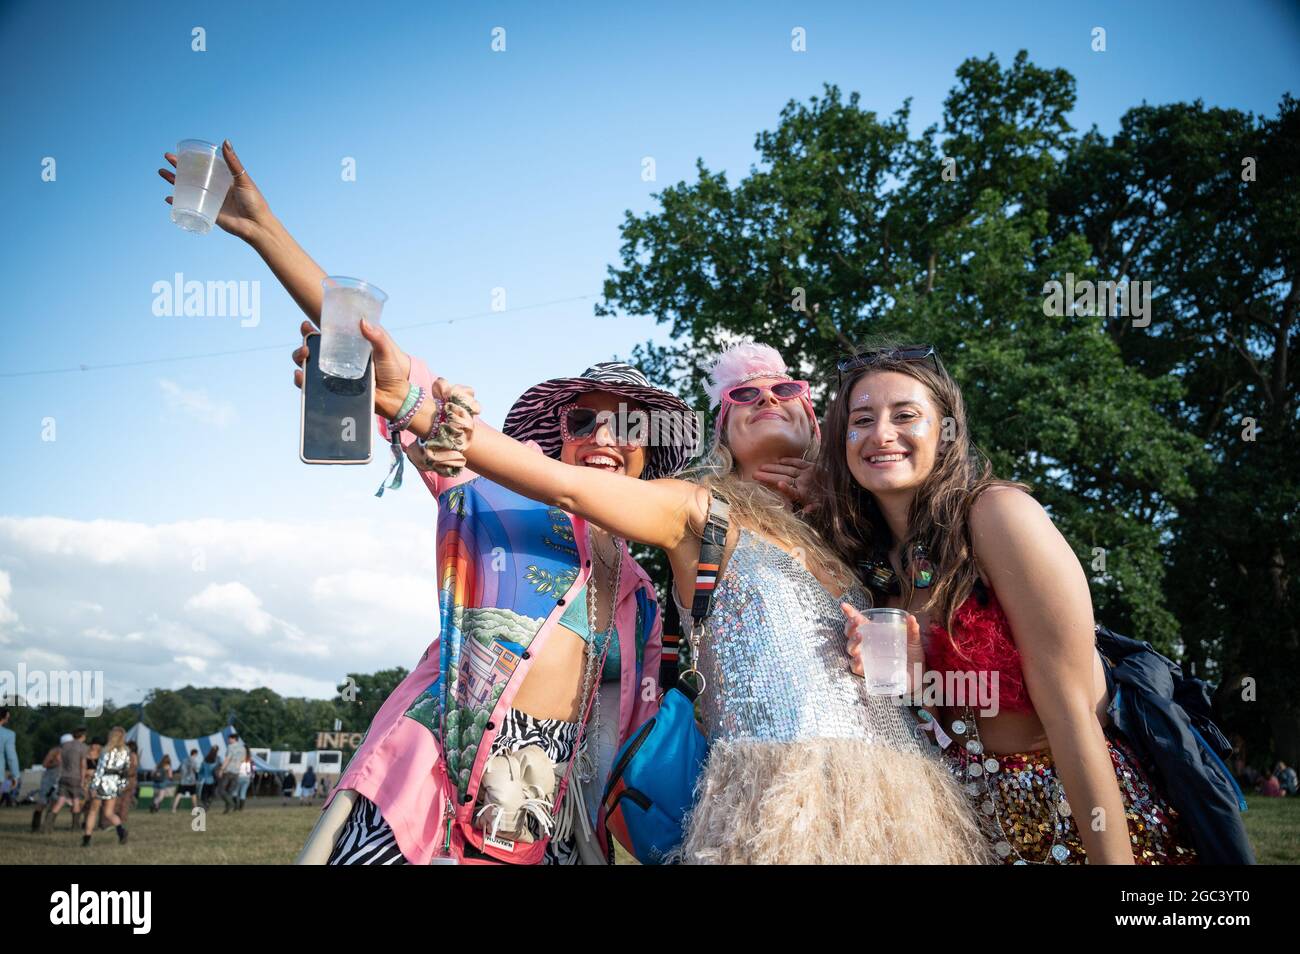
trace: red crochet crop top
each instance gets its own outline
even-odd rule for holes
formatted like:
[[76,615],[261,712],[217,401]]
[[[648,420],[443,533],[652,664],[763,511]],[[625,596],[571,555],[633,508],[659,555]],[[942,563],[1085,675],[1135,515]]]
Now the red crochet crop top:
[[1025,686],[1020,654],[1013,641],[1009,623],[993,591],[977,583],[976,588],[958,609],[954,617],[955,638],[938,622],[931,622],[926,656],[927,668],[939,672],[998,672],[998,706],[1002,711],[1034,712]]

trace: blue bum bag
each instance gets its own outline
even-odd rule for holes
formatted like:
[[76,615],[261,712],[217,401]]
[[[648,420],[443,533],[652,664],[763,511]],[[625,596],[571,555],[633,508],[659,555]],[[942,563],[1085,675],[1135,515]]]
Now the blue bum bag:
[[658,864],[683,841],[683,822],[693,803],[695,785],[707,755],[707,744],[695,721],[693,697],[687,691],[675,687],[664,694],[658,712],[639,728],[619,752],[604,795],[604,825],[598,837],[612,864],[613,842],[608,839],[610,835],[643,864]]
[[[728,505],[714,496],[703,534],[697,570],[690,639],[683,642],[684,653],[676,661],[678,669],[685,663],[671,688],[664,693],[657,713],[639,727],[617,753],[602,800],[603,811],[596,837],[611,864],[614,859],[614,839],[643,864],[662,864],[683,841],[685,821],[695,799],[695,788],[707,756],[708,744],[695,719],[695,701],[707,686],[696,666],[700,636],[710,609],[729,524]],[[665,636],[665,660],[672,655],[670,636]]]

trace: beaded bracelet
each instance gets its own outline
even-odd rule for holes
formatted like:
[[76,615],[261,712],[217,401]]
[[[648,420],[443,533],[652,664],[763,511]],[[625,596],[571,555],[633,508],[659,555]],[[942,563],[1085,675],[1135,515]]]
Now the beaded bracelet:
[[446,419],[447,413],[445,400],[436,396],[432,398],[434,405],[434,410],[431,425],[427,433],[421,438],[421,442],[427,441],[438,431],[439,427],[446,423]]
[[401,418],[412,406],[419,396],[420,389],[415,384],[410,384],[405,398],[398,411],[390,420],[394,421]]
[[[425,401],[426,393],[422,387],[417,389],[413,384],[403,405],[403,409],[392,423],[393,429],[401,431],[406,428],[414,418]],[[414,393],[415,399],[411,404],[411,398]]]

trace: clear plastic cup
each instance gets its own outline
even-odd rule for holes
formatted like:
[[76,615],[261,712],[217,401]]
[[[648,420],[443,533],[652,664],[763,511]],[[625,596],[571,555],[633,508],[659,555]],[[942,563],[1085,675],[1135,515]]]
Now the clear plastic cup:
[[373,324],[379,324],[387,295],[382,290],[361,280],[338,276],[331,276],[323,279],[324,297],[321,314],[321,336],[320,367],[325,374],[338,378],[357,379],[364,375],[371,352],[371,344],[361,335],[360,322],[362,318]]
[[892,608],[874,608],[863,611],[866,621],[858,625],[862,637],[859,649],[867,691],[871,696],[899,696],[907,692],[907,612]]
[[199,234],[205,234],[211,230],[233,181],[232,175],[218,147],[203,140],[189,139],[177,143],[177,164],[171,218],[182,229]]

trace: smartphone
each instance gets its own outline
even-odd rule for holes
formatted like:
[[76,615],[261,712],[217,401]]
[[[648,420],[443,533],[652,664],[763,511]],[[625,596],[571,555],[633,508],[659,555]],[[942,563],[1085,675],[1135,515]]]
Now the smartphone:
[[322,373],[319,360],[321,335],[313,332],[304,339],[308,349],[301,398],[300,441],[300,459],[307,464],[364,464],[371,461],[374,421],[374,381],[373,355],[362,377],[354,380],[333,377]]

